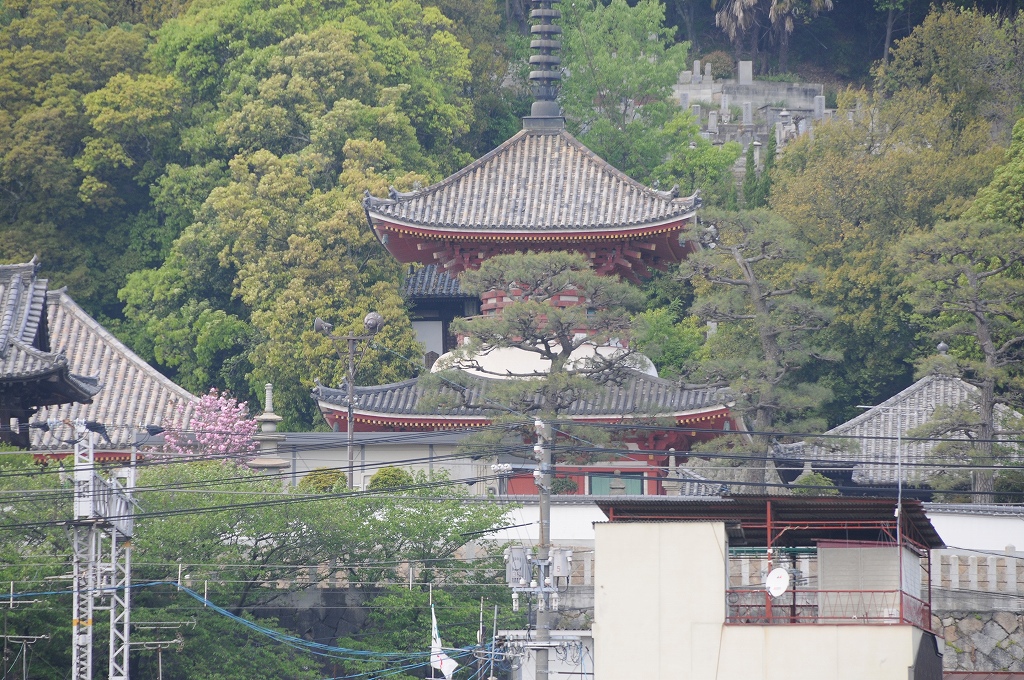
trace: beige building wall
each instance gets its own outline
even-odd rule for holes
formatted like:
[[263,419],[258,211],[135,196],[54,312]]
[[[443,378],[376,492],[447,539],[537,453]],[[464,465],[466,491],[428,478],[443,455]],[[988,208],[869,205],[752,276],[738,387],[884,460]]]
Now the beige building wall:
[[906,680],[923,633],[912,626],[832,625],[725,625],[726,541],[724,524],[715,522],[596,523],[595,561],[600,565],[595,577],[595,680],[865,680]]

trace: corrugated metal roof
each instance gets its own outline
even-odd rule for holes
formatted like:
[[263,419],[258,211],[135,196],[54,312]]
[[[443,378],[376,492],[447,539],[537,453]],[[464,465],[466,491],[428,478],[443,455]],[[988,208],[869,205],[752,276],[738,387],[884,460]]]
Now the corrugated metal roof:
[[[788,528],[776,538],[776,545],[812,545],[823,539],[880,541],[878,525],[895,525],[896,499],[835,497],[759,496],[740,495],[728,498],[719,503],[664,496],[620,496],[612,499],[601,499],[597,503],[603,512],[613,521],[690,520],[718,521],[740,524],[748,545],[767,545],[768,508],[770,503],[771,524],[777,529]],[[907,535],[929,548],[943,548],[944,544],[926,514],[922,503],[915,499],[902,499],[902,513]]]
[[387,200],[368,196],[364,204],[372,221],[381,220],[416,226],[452,229],[533,231],[606,229],[650,225],[691,216],[699,203],[697,196],[678,198],[675,191],[664,192],[651,189],[630,178],[593,153],[565,130],[530,130],[524,129],[486,155],[437,184],[406,194],[393,191]]
[[451,275],[442,268],[435,264],[430,264],[419,268],[409,274],[406,278],[403,286],[404,294],[408,297],[436,297],[477,299],[476,295],[461,292],[458,278]]
[[24,397],[29,391],[24,385],[34,383],[30,405],[42,406],[74,400],[87,401],[100,390],[100,385],[95,378],[71,373],[74,369],[62,354],[51,349],[47,324],[44,318],[47,295],[48,280],[37,277],[38,265],[34,259],[29,263],[0,266],[0,378],[14,390],[21,390]]
[[[568,416],[611,416],[668,414],[692,411],[725,403],[726,397],[721,389],[685,389],[670,381],[626,369],[626,378],[619,383],[607,383],[599,393],[579,399],[562,414]],[[494,414],[494,410],[473,406],[460,406],[446,409],[424,408],[420,402],[425,392],[419,377],[407,381],[385,385],[354,388],[356,408],[359,412],[386,415],[436,415],[474,417],[486,417]],[[489,390],[502,381],[466,375],[464,390],[451,383],[443,383],[439,389],[436,382],[432,382],[429,391],[432,398],[438,394],[456,401],[461,393],[466,404],[487,404]],[[313,391],[313,397],[328,405],[346,406],[346,389],[317,385]]]
[[[122,343],[73,301],[67,293],[59,291],[49,294],[47,309],[52,341],[55,347],[65,354],[73,371],[97,376],[105,387],[89,405],[67,404],[41,409],[34,419],[87,419],[105,424],[114,446],[129,447],[133,430],[141,425],[168,425],[177,420],[177,409],[180,404],[186,404],[186,418],[190,417],[196,397],[161,374]],[[31,432],[33,449],[60,445],[60,433],[46,432],[35,429]]]

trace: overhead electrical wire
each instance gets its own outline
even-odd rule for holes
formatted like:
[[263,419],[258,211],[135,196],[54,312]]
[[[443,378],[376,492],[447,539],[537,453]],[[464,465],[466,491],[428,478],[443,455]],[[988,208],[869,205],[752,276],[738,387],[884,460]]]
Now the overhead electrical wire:
[[[259,482],[276,478],[287,478],[289,473],[277,473],[256,475],[236,475],[208,480],[181,480],[159,485],[137,487],[138,492],[202,491],[202,488],[230,482]],[[210,489],[209,494],[232,492],[256,495],[284,496],[288,501],[317,500],[336,497],[358,497],[366,493],[325,494],[305,495],[297,493]],[[404,459],[399,461],[379,461],[365,464],[365,468],[371,469],[399,464],[414,464],[477,457],[476,451]],[[967,463],[902,462],[903,467],[933,469],[938,468],[960,470],[1007,470],[1008,466]],[[763,462],[777,459],[772,455],[732,454],[713,452],[676,451],[675,455],[711,459]],[[70,494],[71,489],[15,490],[23,494],[22,498],[7,499],[4,503],[8,506],[53,498],[64,498]],[[613,455],[629,459],[636,453],[630,450],[602,448],[585,449],[572,447],[573,454]],[[846,460],[828,459],[806,459],[812,463],[827,463],[833,470],[850,470],[866,461],[851,458]],[[477,483],[504,477],[500,474],[444,481],[436,484],[440,486]],[[839,486],[833,488],[861,493],[872,492],[887,493],[887,487]],[[896,467],[896,461],[869,461],[873,465],[883,467]],[[930,489],[930,493],[943,494],[964,493],[959,490]],[[786,488],[787,484],[749,483],[756,485]],[[507,448],[505,452],[527,450],[526,445]],[[997,491],[984,493],[991,495],[1007,495],[1015,492]],[[414,486],[390,489],[392,491],[402,491],[420,487]],[[573,464],[558,464],[562,469],[580,467]],[[19,474],[32,475],[45,474],[41,471],[32,471]],[[648,468],[667,470],[664,466],[648,466]],[[344,466],[339,466],[325,470],[344,470]],[[706,480],[708,484],[722,483],[717,480]],[[727,466],[721,469],[735,470],[735,467]],[[228,508],[235,507],[234,503],[221,507]],[[68,474],[68,470],[58,471]],[[191,459],[186,462],[198,462]]]

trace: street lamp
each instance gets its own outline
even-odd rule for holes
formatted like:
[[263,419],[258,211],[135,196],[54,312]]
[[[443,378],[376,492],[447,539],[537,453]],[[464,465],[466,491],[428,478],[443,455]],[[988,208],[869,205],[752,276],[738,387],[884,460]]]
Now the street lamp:
[[355,363],[355,356],[358,343],[363,340],[371,340],[385,323],[383,316],[376,312],[369,312],[364,319],[364,328],[371,334],[367,335],[354,335],[350,333],[342,336],[332,334],[333,325],[318,317],[314,320],[314,331],[324,335],[333,341],[340,357],[342,353],[336,342],[343,340],[347,342],[347,365],[346,384],[347,406],[347,438],[348,472],[347,486],[351,491],[354,487],[354,456],[353,439],[354,435],[353,398]]

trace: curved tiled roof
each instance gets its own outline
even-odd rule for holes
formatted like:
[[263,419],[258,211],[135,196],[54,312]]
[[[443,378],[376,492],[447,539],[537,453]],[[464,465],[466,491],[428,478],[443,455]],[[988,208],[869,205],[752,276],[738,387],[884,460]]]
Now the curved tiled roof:
[[458,278],[450,274],[435,264],[430,264],[419,268],[408,275],[403,283],[403,292],[408,297],[427,297],[466,298],[477,299],[477,295],[471,295],[461,291]]
[[680,220],[692,215],[699,202],[697,196],[678,198],[675,190],[668,192],[656,191],[633,180],[600,158],[563,129],[553,130],[524,129],[486,155],[437,184],[406,194],[393,191],[388,200],[367,196],[364,204],[372,221],[381,220],[407,225],[451,230],[570,231],[634,228]]
[[48,280],[37,277],[38,265],[34,259],[29,263],[0,266],[0,379],[15,396],[29,400],[24,406],[42,406],[73,401],[87,402],[100,390],[97,379],[71,373],[73,368],[61,353],[51,350],[45,314]]
[[[907,438],[908,432],[929,422],[938,406],[954,407],[961,403],[975,401],[979,389],[959,379],[944,375],[928,375],[887,400],[825,433],[831,436],[848,436],[855,447],[817,445],[806,447],[801,443],[774,452],[775,456],[791,460],[805,458],[822,463],[822,472],[831,464],[848,466],[854,460],[852,479],[855,484],[897,484],[897,435]],[[946,463],[948,459],[935,457],[935,441],[902,440],[903,483],[924,483]],[[998,404],[997,411],[1004,416],[1012,414],[1007,407]]]
[[[668,414],[700,410],[725,404],[725,394],[719,389],[685,389],[672,382],[627,369],[626,378],[619,384],[607,383],[598,394],[580,399],[562,414],[571,417],[609,417],[633,415],[640,416]],[[452,383],[443,383],[439,390],[435,381],[431,381],[429,389],[420,385],[421,378],[381,386],[355,387],[355,408],[359,413],[389,416],[438,416],[476,418],[488,418],[495,414],[495,410],[477,406],[461,406],[444,409],[431,408],[421,405],[421,400],[427,392],[433,399],[439,392],[442,397],[456,398],[461,391]],[[508,382],[502,380],[473,377],[466,375],[465,401],[472,405],[488,403],[488,394],[494,385]],[[317,385],[312,394],[323,407],[346,407],[346,390]]]
[[[50,292],[47,308],[53,346],[65,354],[73,371],[97,376],[105,387],[89,405],[67,404],[41,409],[33,420],[59,419],[85,419],[103,423],[114,446],[130,446],[133,433],[140,425],[167,425],[178,420],[177,407],[184,403],[186,420],[190,416],[196,397],[161,374],[121,342],[74,302],[65,291]],[[58,445],[66,433],[32,430],[32,448],[43,448]]]

